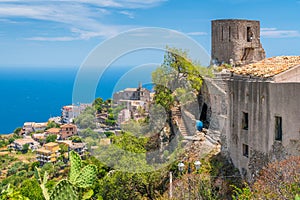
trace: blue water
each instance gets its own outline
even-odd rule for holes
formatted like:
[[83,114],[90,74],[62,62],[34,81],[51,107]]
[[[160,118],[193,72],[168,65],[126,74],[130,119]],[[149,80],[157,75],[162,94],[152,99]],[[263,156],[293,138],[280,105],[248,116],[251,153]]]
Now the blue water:
[[60,116],[60,108],[64,105],[71,103],[73,82],[77,71],[73,68],[65,69],[67,68],[42,68],[44,69],[36,68],[20,67],[6,68],[1,67],[0,70],[0,92],[1,96],[0,101],[0,133],[10,133],[17,127],[22,126],[25,121],[31,121],[42,122],[47,121],[48,118],[52,116]]
[[[0,134],[6,133],[10,133],[17,127],[22,126],[24,122],[28,121],[41,122],[45,122],[52,116],[61,116],[61,107],[72,103],[72,92],[74,82],[78,68],[70,67],[4,67],[0,67]],[[114,88],[120,89],[128,87],[133,87],[137,86],[138,82],[131,79],[123,81],[121,86],[116,84],[119,79],[128,71],[129,67],[124,68],[112,68],[107,70],[100,80],[96,94],[96,97],[101,97],[104,99],[111,98]],[[138,77],[140,81],[148,82],[151,77],[150,71],[142,74],[146,77]]]

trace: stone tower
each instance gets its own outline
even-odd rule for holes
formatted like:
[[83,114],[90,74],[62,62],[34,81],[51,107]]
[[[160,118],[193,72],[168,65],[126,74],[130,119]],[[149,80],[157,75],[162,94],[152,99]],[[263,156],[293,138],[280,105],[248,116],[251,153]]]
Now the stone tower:
[[212,20],[212,64],[220,64],[224,62],[229,64],[240,65],[246,64],[254,62],[259,61],[265,58],[265,52],[261,45],[260,38],[260,22],[251,20],[227,19],[221,20]]

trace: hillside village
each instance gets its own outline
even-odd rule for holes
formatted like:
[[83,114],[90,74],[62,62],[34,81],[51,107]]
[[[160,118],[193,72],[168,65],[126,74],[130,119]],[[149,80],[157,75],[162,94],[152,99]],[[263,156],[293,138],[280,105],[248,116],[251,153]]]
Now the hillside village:
[[[78,116],[84,112],[86,108],[90,108],[95,105],[89,104],[81,104],[77,106],[73,105],[62,106],[62,113],[61,117],[53,117],[48,120],[48,122],[39,123],[33,122],[25,122],[22,128],[18,130],[19,137],[10,143],[7,148],[11,150],[23,152],[26,151],[31,150],[36,152],[36,160],[39,161],[41,166],[49,162],[53,163],[57,162],[60,155],[59,151],[61,144],[66,145],[69,151],[75,151],[81,156],[85,155],[88,148],[86,143],[82,142],[77,138],[81,136],[80,131],[82,130],[74,121]],[[127,88],[114,94],[113,106],[121,108],[117,116],[114,116],[110,119],[117,122],[113,123],[109,123],[109,113],[108,109],[112,109],[110,104],[106,105],[104,101],[101,100],[101,104],[102,108],[107,108],[106,112],[97,110],[95,113],[94,118],[95,127],[94,131],[104,137],[103,140],[105,144],[110,144],[110,139],[106,140],[104,133],[109,131],[112,135],[121,131],[120,126],[125,123],[131,120],[138,120],[143,119],[148,116],[148,110],[151,102],[150,91],[144,88],[140,85],[136,88]]]
[[[169,109],[167,121],[163,122],[164,127],[158,130],[150,139],[147,144],[147,150],[157,149],[163,155],[155,155],[147,154],[145,158],[161,162],[171,160],[172,154],[177,151],[171,145],[182,147],[183,152],[172,167],[178,181],[174,183],[174,194],[172,194],[172,181],[162,183],[165,192],[170,191],[169,197],[176,196],[180,199],[187,199],[185,195],[182,196],[180,178],[196,181],[191,171],[196,169],[196,174],[205,170],[210,164],[203,164],[203,169],[197,169],[191,166],[198,161],[205,162],[210,159],[219,158],[224,171],[220,167],[211,184],[218,189],[216,193],[223,187],[229,187],[226,177],[244,180],[251,184],[260,176],[260,172],[270,163],[285,160],[292,156],[300,156],[300,129],[299,125],[300,117],[299,109],[300,89],[300,56],[279,56],[266,59],[264,50],[260,40],[260,22],[251,20],[213,20],[212,25],[212,61],[209,69],[213,71],[213,77],[201,77],[202,88],[196,92],[183,103],[177,95],[179,90],[161,90],[174,98],[161,98],[165,101],[174,100],[169,104],[164,104],[165,108]],[[98,145],[108,149],[113,142],[111,136],[122,136],[124,127],[153,123],[151,109],[158,98],[158,87],[154,94],[145,89],[140,82],[137,88],[127,88],[114,94],[112,99],[105,100],[98,98],[91,104],[69,105],[62,107],[62,116],[51,118],[45,123],[25,122],[22,128],[15,131],[14,138],[6,148],[11,152],[34,152],[34,160],[42,166],[48,163],[56,163],[60,161],[68,164],[69,152],[74,151],[84,160],[88,158],[92,152],[97,152]],[[189,78],[175,79],[182,85],[187,85]],[[190,195],[190,185],[183,190]],[[180,163],[184,169],[174,170]],[[2,180],[7,175],[2,172]],[[185,74],[179,71],[178,76]],[[225,191],[224,197],[229,197]],[[164,181],[169,179],[165,176]]]

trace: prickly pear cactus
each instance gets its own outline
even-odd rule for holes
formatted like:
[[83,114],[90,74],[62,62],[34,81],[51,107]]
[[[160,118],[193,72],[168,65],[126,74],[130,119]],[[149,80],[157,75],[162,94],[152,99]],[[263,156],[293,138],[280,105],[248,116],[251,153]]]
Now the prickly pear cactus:
[[[70,170],[69,179],[67,180],[61,180],[53,189],[49,197],[47,189],[45,186],[49,177],[46,171],[43,179],[42,179],[39,172],[36,167],[36,176],[39,182],[46,200],[78,200],[80,195],[77,194],[76,189],[80,188],[84,188],[91,187],[96,179],[97,173],[97,166],[90,164],[82,168],[82,163],[81,159],[79,155],[73,151],[70,152],[70,162],[71,166]],[[94,195],[90,192],[90,193],[83,196],[87,197]]]
[[43,179],[42,178],[39,171],[37,167],[35,167],[35,176],[36,178],[40,184],[40,186],[42,190],[42,192],[45,198],[45,200],[49,200],[50,197],[49,196],[48,191],[46,187],[46,184],[48,180],[48,173],[49,172],[45,171]]
[[93,184],[97,175],[97,169],[95,165],[86,165],[80,172],[80,173],[75,180],[75,186],[77,187],[84,188],[91,187]]
[[96,178],[97,174],[97,167],[94,165],[90,164],[81,169],[82,164],[81,163],[81,159],[79,155],[73,151],[71,151],[70,154],[70,160],[71,164],[70,173],[69,179],[70,183],[77,187],[84,188],[91,187],[94,182]]
[[62,180],[54,187],[50,196],[50,200],[77,200],[79,199],[77,194],[71,183],[67,180]]
[[71,151],[70,154],[70,163],[71,167],[70,170],[69,181],[73,184],[80,173],[81,169],[81,159],[79,155],[73,151]]

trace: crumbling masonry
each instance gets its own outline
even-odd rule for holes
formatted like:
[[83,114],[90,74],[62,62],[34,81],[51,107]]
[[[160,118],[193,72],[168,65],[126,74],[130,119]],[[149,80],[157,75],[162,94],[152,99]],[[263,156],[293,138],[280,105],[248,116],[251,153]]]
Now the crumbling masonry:
[[228,20],[216,20],[212,21],[212,60],[213,64],[220,64],[225,63],[235,65],[239,65],[248,64],[254,62],[259,61],[265,58],[265,52],[261,45],[260,38],[260,21],[246,20],[226,19]]

